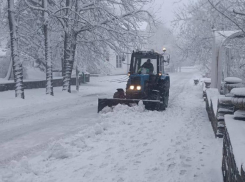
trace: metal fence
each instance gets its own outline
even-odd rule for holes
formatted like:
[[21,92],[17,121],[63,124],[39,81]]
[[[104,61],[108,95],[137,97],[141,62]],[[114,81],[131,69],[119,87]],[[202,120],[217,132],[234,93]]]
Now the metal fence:
[[222,166],[222,170],[223,178],[224,182],[245,182],[245,174],[243,169],[241,165],[241,172],[240,174],[237,166],[235,160],[231,143],[228,131],[225,128],[225,134],[223,138],[223,153]]

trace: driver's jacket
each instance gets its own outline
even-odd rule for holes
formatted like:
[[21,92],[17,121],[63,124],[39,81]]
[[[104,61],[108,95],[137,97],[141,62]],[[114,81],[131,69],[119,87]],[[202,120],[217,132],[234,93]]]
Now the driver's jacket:
[[142,65],[142,69],[143,68],[149,69],[149,72],[152,73],[153,73],[154,68],[152,63],[148,63],[146,62]]

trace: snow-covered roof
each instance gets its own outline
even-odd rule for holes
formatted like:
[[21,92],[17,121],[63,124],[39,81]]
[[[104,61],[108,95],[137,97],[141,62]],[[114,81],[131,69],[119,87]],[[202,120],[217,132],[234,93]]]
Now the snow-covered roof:
[[245,33],[241,32],[243,31],[237,30],[233,30],[235,31],[215,31],[215,34],[216,40],[221,41],[222,41],[229,37],[230,38],[238,36]]

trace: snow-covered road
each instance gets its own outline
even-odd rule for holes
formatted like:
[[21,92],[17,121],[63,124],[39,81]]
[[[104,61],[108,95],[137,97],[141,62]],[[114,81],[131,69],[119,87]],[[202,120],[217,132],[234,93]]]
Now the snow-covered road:
[[61,93],[61,88],[55,88],[55,98],[45,95],[45,90],[43,89],[26,90],[26,99],[25,101],[13,99],[14,91],[0,93],[1,106],[0,110],[0,166],[14,159],[16,160],[21,158],[22,156],[31,154],[39,151],[45,148],[51,142],[68,135],[76,133],[90,125],[94,124],[98,120],[97,107],[97,101],[99,96],[107,97],[111,97],[118,87],[125,85],[125,82],[128,76],[108,76],[110,77],[92,78],[92,82],[81,88],[79,93],[75,92],[71,94]]
[[[16,106],[9,105],[10,98],[8,92],[0,93],[0,97],[5,107],[0,109],[0,160],[2,165],[12,164],[4,169],[0,167],[0,182],[2,177],[2,181],[90,181],[121,182],[125,181],[140,182],[146,181],[157,182],[161,181],[168,182],[201,182],[222,181],[221,174],[221,151],[222,141],[214,137],[205,109],[205,105],[202,98],[202,91],[200,86],[194,86],[192,78],[198,74],[192,69],[187,69],[182,73],[171,74],[171,85],[169,106],[165,112],[144,111],[141,105],[133,108],[121,106],[116,107],[113,112],[102,114],[96,114],[98,97],[111,97],[116,88],[125,86],[126,76],[118,76],[94,78],[88,85],[82,87],[79,93],[66,94],[57,92],[56,98],[46,97],[40,93],[43,89],[38,89],[41,96],[33,102],[37,94],[35,90],[27,92],[30,96],[25,102],[12,100]],[[21,162],[9,162],[13,159],[19,161]]]

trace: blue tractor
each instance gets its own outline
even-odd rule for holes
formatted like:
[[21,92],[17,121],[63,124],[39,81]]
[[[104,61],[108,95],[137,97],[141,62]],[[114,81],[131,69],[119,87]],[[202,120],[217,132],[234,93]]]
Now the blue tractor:
[[112,107],[118,104],[125,104],[130,106],[136,104],[142,99],[144,105],[146,109],[151,110],[155,110],[160,111],[165,110],[168,105],[169,93],[170,83],[170,79],[169,75],[164,72],[164,63],[169,62],[170,56],[166,56],[166,54],[160,54],[156,52],[152,51],[136,51],[132,53],[130,65],[129,76],[126,87],[126,94],[122,88],[116,90],[118,91],[114,94],[113,99],[98,99],[98,112],[100,112],[105,106]]

